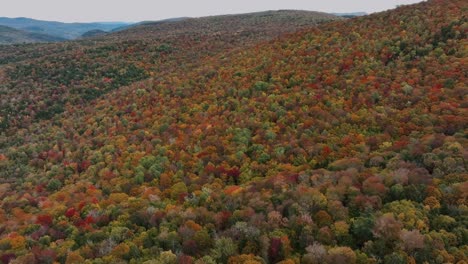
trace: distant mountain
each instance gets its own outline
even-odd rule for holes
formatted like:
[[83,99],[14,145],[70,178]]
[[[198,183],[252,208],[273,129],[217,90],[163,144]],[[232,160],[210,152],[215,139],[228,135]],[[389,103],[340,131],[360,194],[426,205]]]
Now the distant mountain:
[[134,27],[141,25],[148,24],[155,24],[167,22],[177,22],[189,19],[192,19],[189,17],[175,17],[177,18],[172,18],[160,20],[152,21],[144,21],[132,24],[127,25],[113,29],[112,32],[115,32],[128,29]]
[[262,34],[274,32],[278,34],[288,32],[293,32],[300,29],[312,27],[324,22],[335,20],[341,20],[344,18],[330,14],[321,12],[297,10],[272,10],[266,11],[241,14],[235,14],[194,18],[189,18],[185,17],[179,18],[174,18],[157,21],[146,21],[135,24],[128,27],[116,30],[117,32],[107,35],[108,38],[151,38],[171,35],[169,36],[177,37],[206,32],[211,32],[211,34],[225,34],[229,32],[234,35],[240,35],[245,34],[249,35],[256,34]]
[[51,21],[46,21],[38,20],[27,18],[14,18],[0,17],[0,25],[6,26],[17,29],[31,32],[45,34],[66,39],[74,39],[80,37],[85,33],[89,31],[94,30],[110,31],[116,28],[127,26],[132,23],[118,22],[110,22],[82,23],[66,23]]
[[347,18],[351,18],[356,17],[368,15],[368,13],[364,12],[352,12],[350,13],[331,13],[334,15]]
[[84,38],[88,38],[92,37],[101,36],[107,34],[108,32],[102,30],[96,29],[88,31],[81,35],[83,36],[80,37]]
[[53,42],[62,41],[66,39],[39,33],[34,33],[16,29],[9,27],[0,25],[0,44],[9,44],[28,43],[49,42]]

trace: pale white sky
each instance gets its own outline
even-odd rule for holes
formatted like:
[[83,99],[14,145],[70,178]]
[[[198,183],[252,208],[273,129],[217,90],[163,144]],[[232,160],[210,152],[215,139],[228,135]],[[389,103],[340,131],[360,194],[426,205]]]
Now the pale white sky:
[[115,21],[127,21],[134,22],[148,20],[158,20],[168,18],[189,16],[194,17],[213,15],[243,13],[259,11],[283,9],[296,9],[329,12],[364,12],[371,13],[394,8],[398,5],[422,2],[421,0],[233,0],[229,1],[217,0],[170,0],[166,1],[154,0],[0,0],[0,16],[11,17],[28,17],[37,19],[70,22]]

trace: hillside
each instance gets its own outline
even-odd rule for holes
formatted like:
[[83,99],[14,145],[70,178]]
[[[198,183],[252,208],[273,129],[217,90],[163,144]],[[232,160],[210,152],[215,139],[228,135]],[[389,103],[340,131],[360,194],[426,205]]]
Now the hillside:
[[56,37],[62,39],[75,39],[79,37],[86,32],[93,30],[97,30],[110,31],[117,28],[130,25],[127,23],[120,22],[110,23],[66,23],[51,21],[46,21],[27,18],[14,18],[0,17],[0,25],[6,26],[25,31],[33,33],[44,34]]
[[350,13],[331,13],[334,15],[346,18],[352,18],[362,16],[368,15],[368,13],[364,12],[352,12]]
[[82,104],[120,87],[153,76],[160,76],[174,71],[182,65],[187,69],[200,65],[202,59],[237,48],[247,47],[263,40],[268,40],[285,33],[292,32],[338,18],[334,16],[315,12],[281,11],[241,15],[223,16],[175,21],[165,21],[142,25],[104,36],[80,41],[54,44],[9,48],[0,46],[0,66],[0,75],[5,79],[0,85],[3,102],[0,106],[0,113],[4,116],[0,121],[0,131],[7,131],[12,134],[16,133],[16,127],[28,127],[31,123],[50,118],[64,110],[66,105]]
[[[20,56],[29,46],[17,51],[19,62],[9,62],[1,80],[12,83],[12,73],[25,80],[20,73],[27,67],[29,79],[49,79],[51,87],[67,75],[38,70],[34,63],[59,65],[61,57],[86,58],[81,64],[67,66],[66,70],[128,60],[148,74],[111,90],[91,101],[65,102],[63,113],[22,127],[12,122],[0,143],[0,177],[4,182],[0,187],[0,257],[7,263],[84,263],[86,259],[99,263],[467,263],[467,135],[467,38],[466,0],[432,0],[350,20],[332,22],[279,36],[255,38],[245,32],[220,34],[223,28],[239,28],[203,23],[202,33],[184,34],[174,24],[167,39],[149,33],[161,31],[146,25],[127,34],[123,32],[91,42],[75,42],[69,46],[39,45],[33,49],[49,54],[35,59]],[[60,99],[60,92],[80,83],[70,77],[70,83],[61,84],[53,96],[54,102]],[[25,100],[25,95],[14,97],[2,90],[7,102]],[[50,98],[30,89],[31,98]],[[57,57],[51,50],[68,49]]]
[[266,35],[262,37],[267,37],[271,32],[276,31],[278,35],[287,32],[292,32],[299,29],[315,25],[332,20],[337,20],[342,19],[336,16],[324,13],[318,12],[294,10],[281,10],[277,11],[269,11],[245,14],[229,15],[195,18],[182,18],[179,20],[165,20],[153,22],[147,22],[127,30],[123,30],[115,34],[116,37],[138,38],[146,36],[152,38],[159,35],[163,32],[172,36],[182,36],[190,33],[195,34],[202,32],[214,34],[222,34],[228,33],[235,36],[250,35]]
[[91,30],[89,31],[88,31],[81,35],[82,38],[87,38],[101,36],[107,34],[107,32],[102,30]]
[[11,44],[26,43],[49,42],[63,41],[64,39],[43,34],[27,32],[4,26],[0,26],[0,44]]
[[155,24],[157,24],[169,22],[178,22],[186,19],[190,19],[190,17],[175,17],[177,18],[162,19],[164,20],[154,21],[143,21],[133,24],[117,28],[113,29],[112,32],[123,31],[121,30],[127,29],[141,25],[150,23],[154,25]]

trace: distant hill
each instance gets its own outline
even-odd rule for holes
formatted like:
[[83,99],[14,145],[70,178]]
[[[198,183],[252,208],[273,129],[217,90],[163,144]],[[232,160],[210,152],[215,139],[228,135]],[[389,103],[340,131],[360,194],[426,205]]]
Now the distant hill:
[[136,23],[127,25],[113,29],[112,32],[115,32],[124,30],[135,27],[140,25],[147,24],[154,24],[166,22],[176,22],[188,19],[190,19],[190,17],[175,17],[177,18],[172,18],[154,21],[143,21]]
[[321,12],[297,10],[278,10],[276,11],[267,11],[250,13],[202,17],[198,18],[176,18],[152,22],[147,21],[136,24],[126,28],[119,29],[116,33],[108,35],[108,38],[116,37],[121,38],[152,38],[161,36],[163,34],[168,34],[173,37],[197,33],[224,34],[229,33],[234,35],[251,34],[258,34],[271,36],[273,32],[277,32],[277,35],[283,33],[296,31],[296,30],[310,27],[324,22],[343,19],[341,17],[326,13]]
[[0,25],[6,26],[21,30],[37,33],[45,34],[66,39],[74,39],[80,37],[85,33],[89,31],[94,30],[110,31],[116,28],[127,26],[132,23],[117,22],[93,23],[66,23],[51,21],[46,21],[38,20],[27,18],[14,18],[0,17]]
[[62,41],[66,39],[57,37],[44,34],[27,32],[22,30],[15,29],[10,27],[0,26],[0,44],[7,44],[28,43],[49,42],[53,42]]
[[92,37],[101,36],[107,34],[108,32],[102,30],[96,29],[95,30],[91,30],[84,33],[81,37],[84,38],[88,38]]
[[347,18],[351,18],[356,17],[368,15],[368,13],[364,12],[352,12],[350,13],[331,13],[334,15]]

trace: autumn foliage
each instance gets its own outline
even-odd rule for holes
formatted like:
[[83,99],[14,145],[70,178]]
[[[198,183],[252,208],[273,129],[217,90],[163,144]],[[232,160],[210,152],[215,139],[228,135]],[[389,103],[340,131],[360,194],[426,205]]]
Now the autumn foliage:
[[[419,4],[349,20],[331,22],[282,35],[256,38],[249,34],[264,36],[257,31],[230,32],[223,17],[202,23],[209,34],[192,35],[186,43],[180,26],[171,25],[174,39],[155,40],[160,29],[155,25],[144,26],[145,38],[136,31],[116,34],[83,51],[80,43],[21,46],[16,48],[44,54],[35,62],[29,58],[1,70],[2,89],[32,85],[48,80],[57,88],[49,103],[27,104],[17,100],[1,104],[11,112],[24,109],[17,117],[0,120],[5,126],[0,138],[0,260],[4,263],[82,263],[86,260],[103,263],[467,263],[466,199],[468,191],[466,123],[467,3],[461,0],[430,0]],[[84,99],[85,92],[75,94],[74,101],[65,103],[59,114],[36,116],[41,111],[48,111],[75,89],[91,89],[88,83],[106,91]],[[65,48],[74,65],[64,65],[50,51]],[[42,61],[63,66],[59,72],[38,72]],[[49,98],[51,90],[36,90],[22,99]],[[218,47],[238,37],[249,42],[246,47],[235,41],[225,49]],[[81,80],[66,79],[73,67]],[[139,40],[120,42],[123,34]],[[99,78],[84,69],[86,64],[93,68]],[[130,62],[135,66],[114,64],[118,62]],[[3,60],[14,60],[1,52]],[[15,120],[30,120],[19,125]]]

